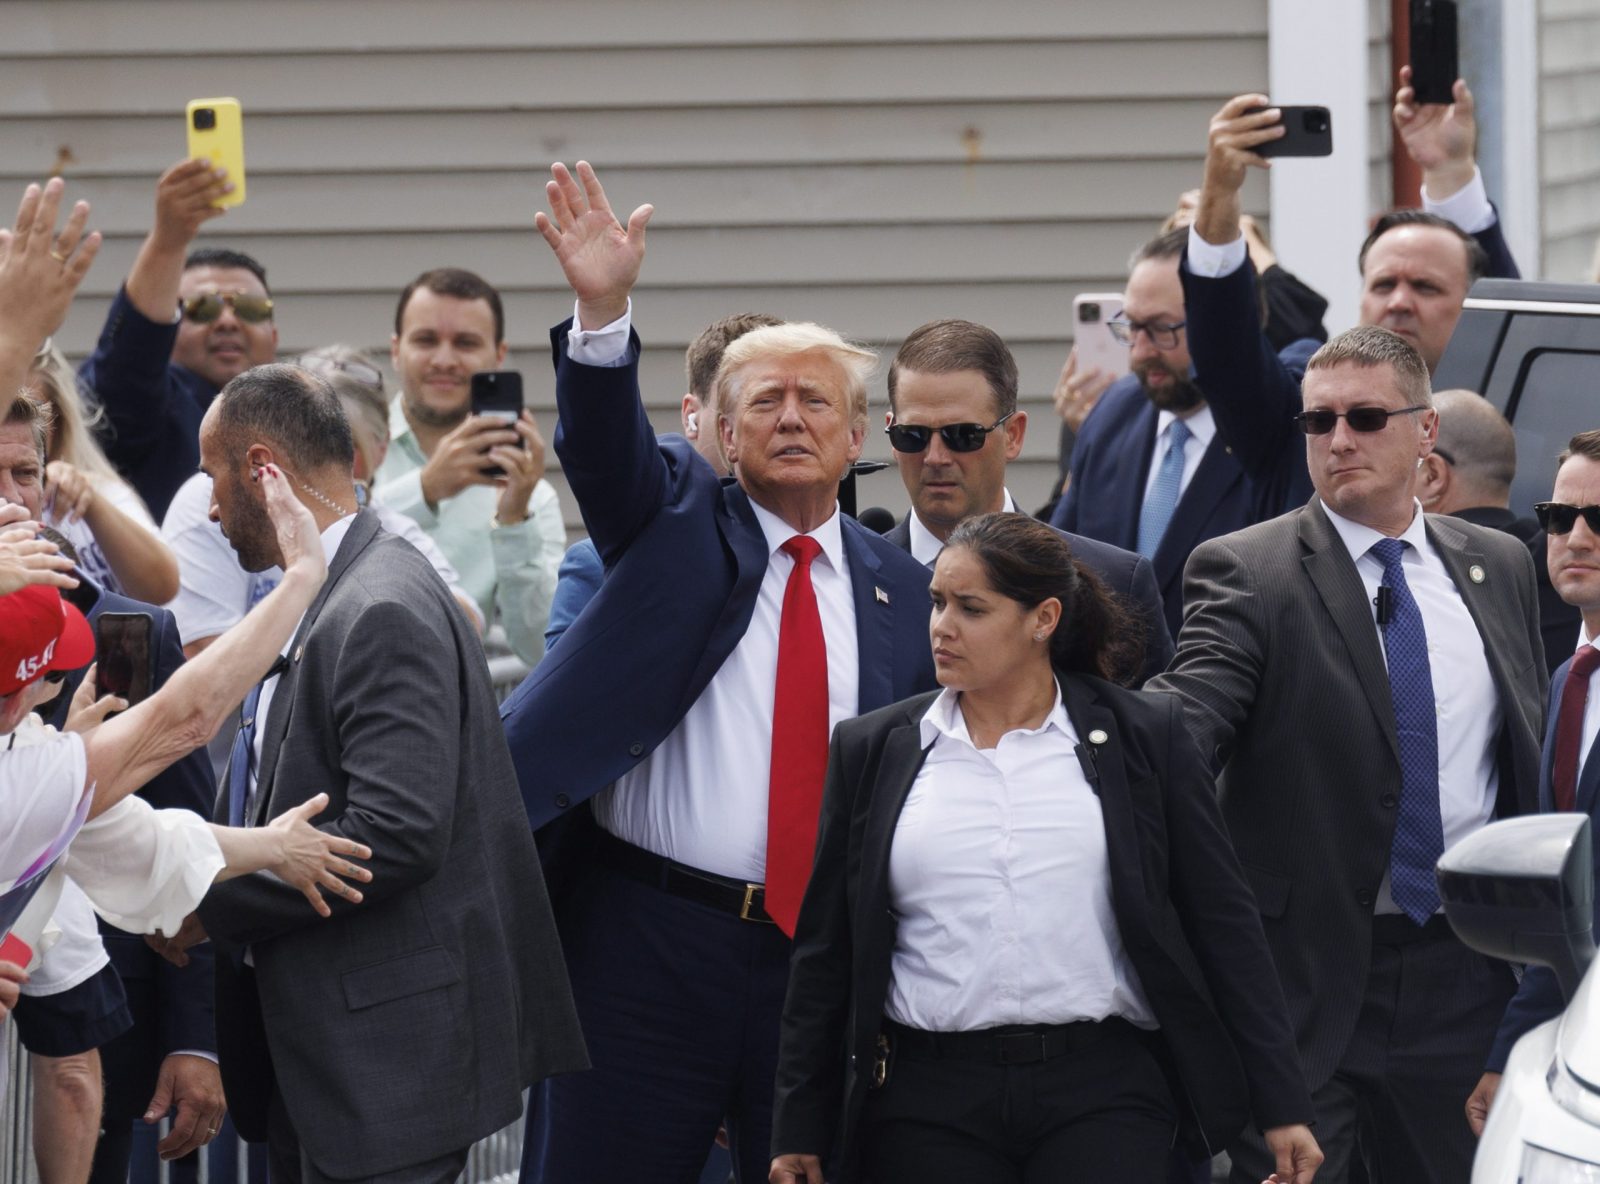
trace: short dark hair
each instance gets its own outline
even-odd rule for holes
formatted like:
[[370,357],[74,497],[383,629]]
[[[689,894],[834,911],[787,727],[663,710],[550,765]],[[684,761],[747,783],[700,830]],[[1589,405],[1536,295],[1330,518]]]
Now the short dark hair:
[[1431,384],[1426,365],[1418,351],[1404,338],[1389,330],[1378,326],[1366,325],[1346,330],[1321,346],[1306,363],[1305,374],[1346,364],[1368,369],[1387,364],[1392,369],[1399,392],[1408,404],[1433,407]]
[[708,326],[695,338],[686,351],[685,360],[689,391],[705,403],[709,401],[717,371],[727,347],[735,340],[756,329],[782,324],[781,319],[762,313],[741,313],[720,319]]
[[187,271],[199,267],[211,267],[248,270],[257,278],[270,296],[266,270],[262,264],[246,253],[231,249],[212,247],[201,247],[190,252],[184,261],[183,270]]
[[32,437],[42,466],[47,462],[49,434],[56,415],[53,406],[45,399],[23,392],[16,396],[7,412],[4,422],[8,426],[13,424],[26,425]]
[[230,380],[217,397],[218,429],[231,445],[244,446],[247,438],[262,439],[281,449],[288,464],[305,473],[336,466],[347,470],[354,464],[354,438],[339,399],[326,379],[299,366],[278,363],[254,367]]
[[499,291],[477,274],[461,268],[445,267],[425,271],[402,289],[395,311],[394,332],[397,337],[402,334],[403,317],[410,300],[420,287],[439,295],[466,301],[483,300],[489,304],[494,321],[494,344],[498,345],[505,340],[505,319],[502,299]]
[[1575,456],[1581,456],[1600,463],[1600,429],[1592,429],[1573,435],[1567,446],[1559,455],[1557,459],[1558,468]]
[[1365,261],[1372,246],[1385,234],[1391,230],[1407,226],[1422,226],[1446,230],[1461,242],[1466,253],[1468,286],[1488,273],[1489,263],[1488,255],[1477,239],[1463,231],[1452,222],[1438,215],[1421,210],[1408,208],[1388,211],[1375,221],[1358,254],[1358,271],[1364,276]]
[[921,373],[943,374],[972,370],[982,373],[996,401],[998,417],[1016,412],[1018,391],[1018,368],[1013,354],[1000,336],[985,326],[966,320],[950,318],[929,322],[912,331],[902,343],[888,371],[887,384],[891,411],[895,406],[898,372],[903,369]]
[[1145,628],[1136,614],[1125,607],[1094,571],[1075,558],[1064,534],[1022,513],[995,512],[963,519],[947,540],[946,549],[964,547],[984,566],[989,582],[999,594],[1030,608],[1054,596],[1062,605],[1062,618],[1050,639],[1050,662],[1059,671],[1089,674],[1129,686],[1142,668]]
[[1181,259],[1186,249],[1189,239],[1189,228],[1185,226],[1162,232],[1149,239],[1136,249],[1129,260],[1128,268],[1130,272],[1142,262],[1153,260]]

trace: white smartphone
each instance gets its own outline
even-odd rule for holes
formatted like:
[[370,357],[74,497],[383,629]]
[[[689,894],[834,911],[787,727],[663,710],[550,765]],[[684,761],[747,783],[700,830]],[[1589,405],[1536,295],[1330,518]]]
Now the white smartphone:
[[1074,343],[1077,350],[1077,365],[1079,373],[1092,369],[1098,369],[1119,378],[1129,373],[1129,346],[1115,339],[1107,323],[1121,315],[1123,308],[1122,293],[1083,293],[1073,299]]

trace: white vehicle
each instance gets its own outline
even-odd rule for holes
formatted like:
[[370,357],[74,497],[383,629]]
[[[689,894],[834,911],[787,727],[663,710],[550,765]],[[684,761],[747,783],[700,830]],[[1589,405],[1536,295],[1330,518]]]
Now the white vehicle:
[[1593,910],[1595,884],[1589,818],[1571,813],[1512,819],[1493,824],[1451,849],[1439,862],[1438,877],[1447,916],[1466,944],[1492,956],[1550,966],[1569,1001],[1565,1013],[1524,1035],[1513,1048],[1473,1163],[1472,1184],[1600,1184],[1600,974],[1594,973]]

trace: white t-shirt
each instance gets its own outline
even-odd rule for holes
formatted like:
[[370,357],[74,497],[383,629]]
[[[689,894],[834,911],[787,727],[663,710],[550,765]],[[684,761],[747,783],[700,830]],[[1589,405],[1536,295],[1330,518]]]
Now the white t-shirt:
[[[170,504],[162,528],[163,535],[176,554],[180,571],[180,592],[167,606],[177,619],[181,642],[185,645],[223,633],[237,623],[282,580],[282,569],[275,567],[257,573],[246,572],[219,525],[210,521],[211,479],[198,472],[182,485]],[[460,593],[459,576],[430,537],[406,516],[375,502],[370,503],[384,529],[405,538],[424,555],[453,593]],[[455,598],[471,602],[462,593]]]
[[[58,531],[72,544],[77,553],[80,568],[105,590],[126,595],[126,590],[113,573],[101,546],[85,521],[78,518],[69,518],[52,507],[45,515],[45,524]],[[96,498],[104,499],[154,536],[161,537],[159,529],[142,501],[131,487],[118,478],[92,478]]]

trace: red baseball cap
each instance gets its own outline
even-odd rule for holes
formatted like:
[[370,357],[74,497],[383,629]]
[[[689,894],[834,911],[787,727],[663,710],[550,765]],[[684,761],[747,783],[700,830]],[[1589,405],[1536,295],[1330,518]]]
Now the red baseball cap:
[[85,617],[76,607],[64,601],[55,586],[33,585],[0,598],[0,696],[8,696],[53,670],[73,670],[87,665],[94,658],[95,648],[93,633]]

